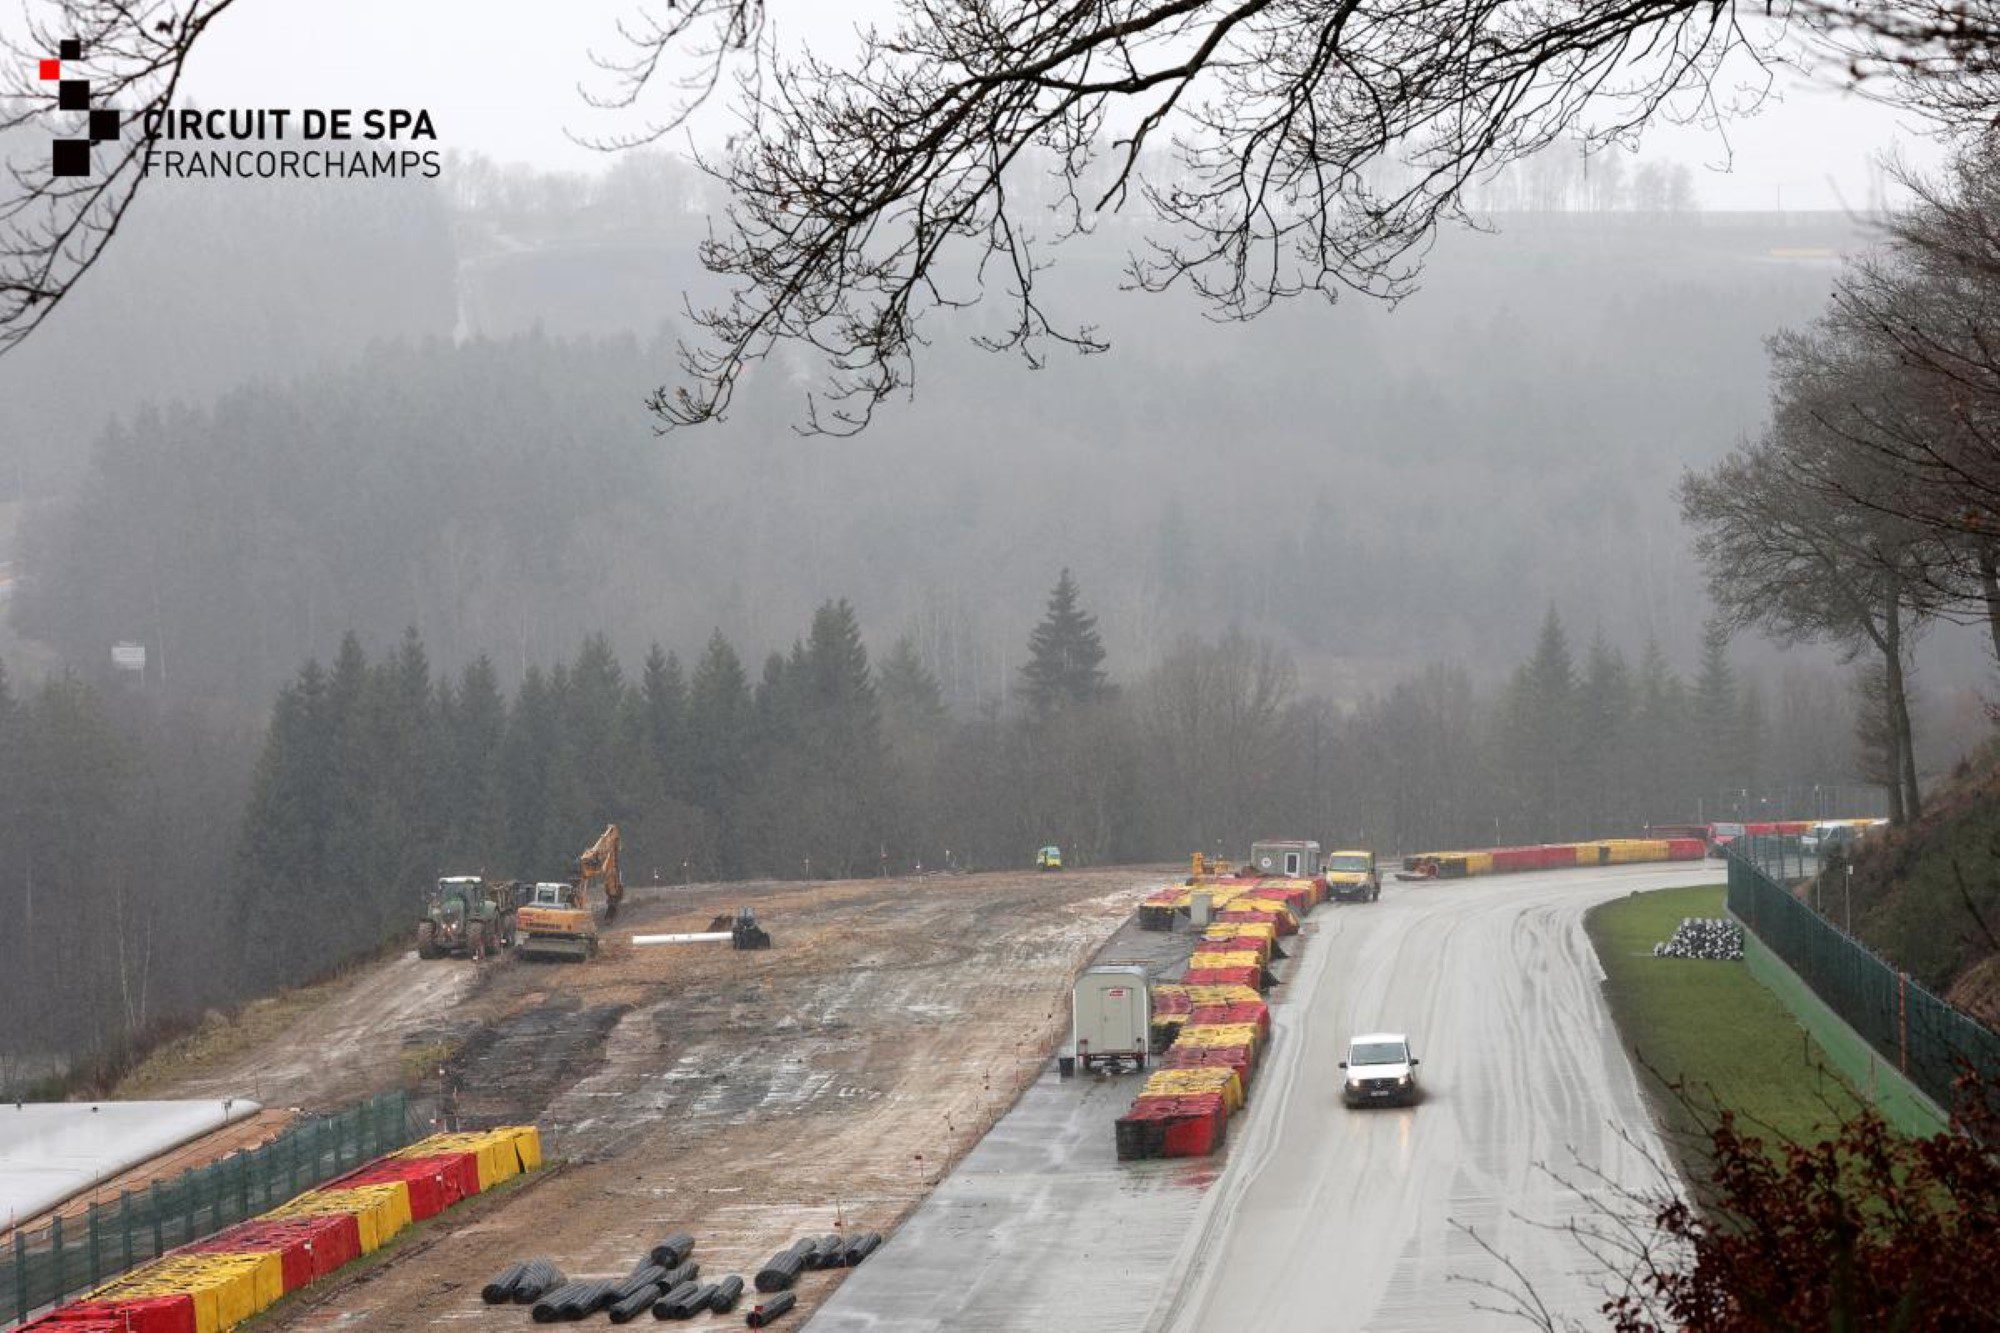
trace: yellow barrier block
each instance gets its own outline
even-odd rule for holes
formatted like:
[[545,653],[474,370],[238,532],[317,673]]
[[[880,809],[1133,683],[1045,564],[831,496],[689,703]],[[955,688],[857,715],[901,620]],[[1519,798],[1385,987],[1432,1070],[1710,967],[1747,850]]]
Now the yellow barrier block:
[[350,1213],[356,1217],[364,1252],[372,1252],[412,1223],[407,1186],[399,1181],[376,1185],[365,1185],[333,1190],[310,1191],[262,1216],[275,1219],[290,1216],[304,1216],[335,1212]]
[[1233,1112],[1244,1104],[1243,1085],[1233,1068],[1161,1069],[1149,1076],[1142,1088],[1141,1095],[1179,1096],[1206,1093],[1221,1093],[1225,1106]]
[[512,1137],[522,1171],[530,1171],[541,1168],[543,1158],[538,1127],[531,1125],[501,1127],[496,1133],[506,1134]]
[[1181,988],[1188,994],[1191,1005],[1221,1005],[1261,1001],[1265,998],[1254,987],[1238,984],[1223,985],[1195,985]]
[[175,1281],[167,1259],[161,1259],[133,1270],[89,1293],[87,1300],[115,1300],[149,1296],[186,1294],[192,1299],[197,1333],[219,1333],[222,1328],[216,1289],[206,1285],[186,1289]]
[[1629,864],[1667,860],[1669,853],[1668,843],[1664,840],[1622,840],[1611,844],[1611,863],[1616,864]]
[[1225,951],[1207,952],[1197,951],[1191,956],[1188,966],[1190,970],[1208,970],[1226,968],[1260,967],[1264,961],[1256,952],[1242,951]]
[[1246,938],[1262,939],[1268,943],[1276,941],[1276,925],[1264,922],[1244,922],[1240,923],[1217,923],[1205,928],[1203,938],[1208,940]]
[[1255,1024],[1203,1024],[1183,1026],[1177,1045],[1198,1048],[1231,1047],[1250,1047],[1254,1052],[1258,1039],[1258,1030]]
[[220,1333],[255,1316],[282,1297],[282,1264],[276,1253],[197,1255],[172,1254],[93,1294],[93,1299],[115,1299],[154,1295],[189,1295],[195,1307],[197,1333]]

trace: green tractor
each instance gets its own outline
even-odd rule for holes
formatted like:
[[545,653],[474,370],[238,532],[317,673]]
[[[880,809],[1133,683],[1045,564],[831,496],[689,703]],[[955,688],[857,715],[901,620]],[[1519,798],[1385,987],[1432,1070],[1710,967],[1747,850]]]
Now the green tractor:
[[482,960],[489,951],[498,951],[513,946],[515,936],[516,892],[514,883],[489,881],[479,876],[442,877],[428,896],[417,929],[417,955],[427,960],[453,954]]

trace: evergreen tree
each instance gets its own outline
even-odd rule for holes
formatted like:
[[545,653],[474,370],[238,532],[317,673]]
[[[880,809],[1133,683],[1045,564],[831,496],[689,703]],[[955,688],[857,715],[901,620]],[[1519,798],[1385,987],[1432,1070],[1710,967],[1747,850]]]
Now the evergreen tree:
[[1670,666],[1657,640],[1649,640],[1641,660],[1635,691],[1634,731],[1625,756],[1629,786],[1649,819],[1696,818],[1712,814],[1700,800],[1700,783],[1693,770],[1694,757],[1686,687]]
[[1742,772],[1738,756],[1741,750],[1740,709],[1735,675],[1727,656],[1729,630],[1720,620],[1712,620],[1704,629],[1701,663],[1694,682],[1692,704],[1692,733],[1696,748],[1697,773],[1705,800],[1739,815],[1743,813],[1742,803],[1747,797],[1747,775]]
[[729,874],[742,861],[738,832],[739,808],[742,798],[747,749],[752,739],[753,709],[747,677],[737,653],[719,631],[713,633],[690,680],[686,769],[691,801],[714,816],[716,831],[715,860],[704,868],[708,873]]
[[877,670],[878,689],[884,722],[893,736],[898,739],[932,735],[949,720],[940,683],[924,665],[910,635],[900,636]]
[[1111,690],[1102,665],[1105,655],[1094,616],[1081,609],[1079,588],[1066,567],[1049,597],[1044,617],[1031,633],[1028,662],[1024,666],[1018,692],[1038,716],[1065,705],[1089,703],[1105,696]]
[[1503,700],[1501,718],[1502,767],[1521,774],[1514,801],[1518,826],[1515,836],[1530,839],[1549,838],[1578,823],[1575,763],[1580,748],[1577,734],[1576,673],[1566,633],[1553,606],[1546,615],[1534,654],[1515,671]]
[[482,655],[465,668],[452,698],[448,717],[449,751],[451,763],[450,830],[447,841],[456,865],[504,876],[505,797],[500,766],[507,728],[507,706],[490,659]]
[[1605,640],[1601,628],[1593,637],[1578,691],[1578,717],[1581,729],[1577,763],[1588,828],[1610,831],[1629,828],[1645,821],[1636,801],[1624,784],[1620,764],[1629,740],[1634,704],[1631,674],[1622,654]]
[[525,879],[539,879],[561,868],[556,853],[544,847],[544,822],[549,796],[551,761],[559,741],[560,721],[547,675],[537,667],[529,666],[510,709],[502,751],[500,786],[505,814],[506,852],[510,875]]
[[294,682],[279,693],[255,769],[239,842],[236,920],[240,923],[241,983],[254,987],[314,965],[306,951],[329,944],[343,951],[366,946],[343,912],[328,922],[328,938],[313,940],[293,929],[294,923],[326,902],[329,883],[328,840],[334,824],[336,773],[330,760],[333,736],[329,678],[316,661],[308,661]]
[[640,689],[642,722],[646,743],[665,795],[684,802],[693,798],[687,768],[688,691],[680,662],[674,654],[664,653],[657,642],[652,645],[646,660]]

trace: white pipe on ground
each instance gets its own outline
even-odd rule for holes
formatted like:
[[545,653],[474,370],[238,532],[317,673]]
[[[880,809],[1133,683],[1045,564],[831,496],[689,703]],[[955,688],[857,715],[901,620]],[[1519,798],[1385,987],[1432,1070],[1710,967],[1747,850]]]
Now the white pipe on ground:
[[645,945],[720,942],[730,941],[733,937],[732,932],[704,932],[702,933],[688,933],[635,935],[631,937],[631,943],[636,946]]

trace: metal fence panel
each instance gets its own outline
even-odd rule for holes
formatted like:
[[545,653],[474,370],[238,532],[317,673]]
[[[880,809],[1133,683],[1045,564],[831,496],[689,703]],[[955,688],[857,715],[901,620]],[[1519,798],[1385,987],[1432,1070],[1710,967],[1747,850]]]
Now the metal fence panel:
[[1818,874],[1819,865],[1779,839],[1745,838],[1728,848],[1728,907],[1840,1017],[1939,1106],[1950,1110],[1955,1100],[1954,1081],[1968,1068],[1983,1080],[2000,1084],[2000,1035],[1921,986],[1798,897],[1786,886]]
[[89,1207],[80,1226],[58,1215],[42,1227],[17,1229],[6,1247],[0,1247],[0,1316],[10,1309],[12,1320],[25,1320],[30,1313],[94,1287],[136,1265],[260,1213],[367,1161],[415,1141],[406,1094],[399,1091],[381,1095],[338,1113],[297,1123],[265,1145],[151,1184],[141,1192],[122,1192],[115,1205]]

